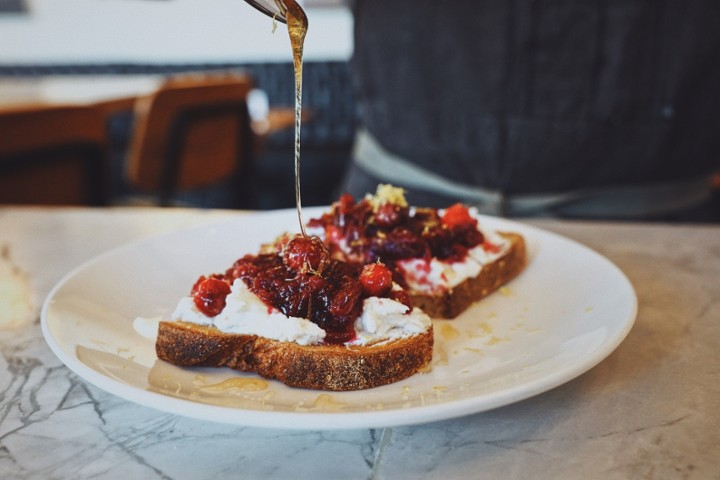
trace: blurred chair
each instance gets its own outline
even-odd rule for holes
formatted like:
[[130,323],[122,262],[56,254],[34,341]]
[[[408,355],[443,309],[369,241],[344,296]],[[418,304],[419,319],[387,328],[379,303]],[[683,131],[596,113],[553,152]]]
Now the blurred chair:
[[100,206],[107,204],[107,133],[104,116],[100,110],[92,107],[50,106],[39,106],[32,108],[0,109],[0,203],[13,204],[80,205]]
[[208,75],[187,76],[169,80],[153,94],[138,100],[135,110],[135,124],[128,153],[127,178],[136,189],[153,195],[161,206],[170,206],[178,193],[229,181],[234,198],[231,207],[239,207],[246,204],[248,177],[252,167],[254,152],[254,137],[247,105],[247,97],[253,86],[251,78],[245,75]]

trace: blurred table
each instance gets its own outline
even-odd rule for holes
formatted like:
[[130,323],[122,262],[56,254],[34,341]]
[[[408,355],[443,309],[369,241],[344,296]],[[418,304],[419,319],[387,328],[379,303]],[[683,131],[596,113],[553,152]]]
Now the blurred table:
[[161,75],[93,75],[59,76],[0,79],[0,108],[39,107],[46,105],[98,105],[108,113],[132,109],[135,101],[138,97],[150,94],[156,90],[166,78]]
[[[198,76],[189,72],[188,74],[164,75],[58,75],[43,77],[11,78],[0,78],[0,112],[4,109],[40,109],[49,105],[97,106],[108,116],[123,111],[132,111],[138,98],[152,94],[166,81],[178,78]],[[249,97],[249,102],[260,102],[259,108],[249,103],[250,112],[253,117],[253,128],[260,142],[268,135],[294,126],[295,116],[294,107],[268,107],[266,98],[262,92],[254,92],[254,96]],[[313,113],[306,109],[303,113],[303,122],[311,119]],[[223,74],[207,72],[208,76]]]
[[167,479],[264,478],[325,479],[523,478],[542,479],[718,479],[720,456],[720,227],[627,223],[589,223],[542,220],[527,222],[585,243],[616,263],[634,284],[639,298],[639,315],[633,330],[619,348],[599,365],[573,381],[525,401],[480,414],[424,425],[374,430],[289,432],[215,424],[174,416],[130,403],[85,383],[60,363],[43,341],[36,310],[55,283],[76,265],[110,248],[145,237],[183,227],[208,224],[242,213],[223,211],[140,209],[61,209],[0,207],[0,259],[29,284],[36,308],[29,324],[0,331],[0,478],[8,479],[159,478]]

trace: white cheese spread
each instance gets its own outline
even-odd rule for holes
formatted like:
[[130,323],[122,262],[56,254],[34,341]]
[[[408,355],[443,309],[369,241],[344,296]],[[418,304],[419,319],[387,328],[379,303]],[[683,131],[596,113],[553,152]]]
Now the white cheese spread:
[[325,331],[309,320],[295,317],[288,317],[278,310],[267,305],[248,289],[242,280],[236,279],[231,287],[231,291],[226,298],[226,305],[222,312],[214,317],[208,317],[198,310],[191,296],[182,298],[179,302],[172,317],[173,319],[208,326],[212,326],[225,333],[256,335],[280,341],[293,342],[303,345],[319,344],[325,338]]
[[[326,334],[318,325],[306,319],[286,316],[275,308],[267,305],[248,289],[242,280],[236,279],[231,288],[231,292],[226,298],[226,305],[222,312],[214,317],[208,317],[198,310],[191,296],[184,297],[179,301],[171,319],[208,326],[212,326],[225,333],[256,335],[280,341],[293,342],[303,345],[321,344]],[[387,298],[370,297],[364,300],[362,315],[355,321],[356,338],[347,345],[369,345],[410,336],[427,331],[431,325],[431,319],[417,307],[407,315],[408,306]],[[148,325],[153,325],[157,333],[157,320],[137,318],[135,322],[135,328],[141,335],[152,338],[148,331]]]
[[495,261],[507,253],[511,243],[496,232],[484,232],[485,242],[469,250],[467,255],[462,261],[454,262],[443,261],[436,258],[427,259],[417,258],[398,261],[397,265],[402,271],[409,288],[414,291],[424,293],[435,293],[450,290],[470,278],[477,277],[484,266]]
[[370,297],[363,300],[363,311],[354,324],[357,335],[356,339],[349,343],[353,345],[366,345],[386,341],[390,341],[422,333],[428,330],[431,324],[430,317],[418,308],[414,308],[408,315],[408,306],[388,298]]

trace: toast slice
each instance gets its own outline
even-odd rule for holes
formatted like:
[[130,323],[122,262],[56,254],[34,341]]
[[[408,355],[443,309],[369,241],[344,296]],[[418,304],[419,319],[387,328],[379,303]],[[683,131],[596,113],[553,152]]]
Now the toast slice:
[[490,263],[484,264],[478,275],[467,279],[455,287],[434,293],[425,293],[409,291],[414,305],[420,308],[431,317],[450,319],[455,318],[473,304],[494,292],[514,278],[524,270],[526,263],[526,249],[524,239],[520,234],[505,232],[497,233],[509,242],[509,247],[503,255]]
[[282,237],[274,246],[266,246],[262,254],[240,257],[226,273],[200,277],[188,296],[181,298],[170,321],[160,321],[156,341],[156,353],[159,359],[181,366],[226,367],[278,380],[292,387],[337,391],[366,389],[398,381],[422,370],[431,361],[433,346],[433,331],[431,319],[420,309],[414,309],[410,296],[393,283],[391,271],[382,264],[360,266],[333,260],[320,239],[298,235]]
[[228,334],[211,327],[178,321],[170,322],[160,322],[156,344],[157,357],[179,366],[227,367],[245,372],[254,372],[265,378],[278,380],[291,387],[335,391],[344,391],[366,389],[400,381],[422,370],[431,361],[433,346],[433,331],[431,326],[426,332],[385,343],[366,346],[322,345],[300,345],[296,343],[279,341],[255,335]]
[[318,218],[310,220],[308,227],[322,237],[334,258],[344,261],[365,264],[380,261],[392,268],[395,280],[411,295],[413,303],[433,318],[455,318],[472,304],[497,290],[522,272],[527,262],[526,246],[523,237],[516,233],[483,230],[471,209],[458,203],[445,209],[417,208],[408,206],[402,189],[388,185],[379,185],[376,193],[356,202],[351,196],[345,195],[332,205],[331,210]]

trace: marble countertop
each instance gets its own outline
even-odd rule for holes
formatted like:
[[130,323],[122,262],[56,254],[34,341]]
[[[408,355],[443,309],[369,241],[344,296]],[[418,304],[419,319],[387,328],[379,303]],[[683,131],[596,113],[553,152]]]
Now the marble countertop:
[[262,478],[329,479],[531,478],[536,479],[720,479],[720,227],[622,223],[589,223],[536,220],[529,223],[579,241],[609,258],[626,274],[636,289],[640,309],[634,328],[615,352],[587,373],[553,390],[505,407],[457,419],[421,425],[379,429],[324,431],[287,431],[216,424],[163,413],[126,401],[96,388],[69,371],[48,348],[40,330],[38,312],[42,301],[56,282],[78,264],[110,248],[135,240],[182,227],[207,224],[237,213],[211,211],[145,209],[57,209],[0,207],[0,264],[30,289],[32,306],[26,320],[0,330],[0,477],[4,479],[113,479],[117,478],[172,479]]

